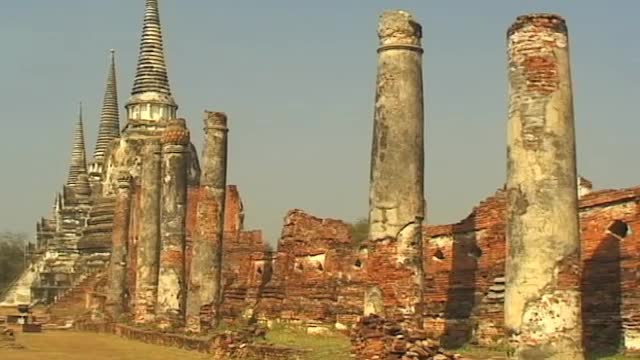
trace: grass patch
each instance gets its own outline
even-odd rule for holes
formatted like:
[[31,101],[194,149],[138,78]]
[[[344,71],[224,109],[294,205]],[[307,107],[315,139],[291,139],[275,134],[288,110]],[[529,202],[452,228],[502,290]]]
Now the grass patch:
[[[466,344],[461,347],[454,349],[448,349],[448,351],[461,354],[472,358],[473,359],[506,359],[506,347],[502,346],[488,347],[482,347]],[[585,359],[592,360],[640,360],[640,354],[627,354],[606,355],[588,354]]]
[[70,331],[49,331],[41,333],[29,334],[17,333],[17,342],[27,348],[19,350],[0,350],[0,359],[5,360],[84,360],[88,359],[95,360],[164,360],[169,359],[192,360],[200,360],[211,359],[210,355],[168,347],[123,339],[114,335],[101,334]]
[[276,326],[267,332],[266,341],[274,344],[302,350],[310,351],[304,360],[350,360],[350,343],[349,338],[344,335],[337,333],[331,333],[324,335],[310,335],[300,328],[280,326]]
[[473,359],[496,359],[505,358],[506,350],[505,348],[499,346],[491,347],[485,347],[475,346],[470,344],[466,344],[460,347],[452,349],[447,349],[447,351],[464,355]]
[[616,354],[618,355],[604,356],[596,356],[588,357],[589,359],[596,360],[640,360],[640,354],[632,354],[628,355],[620,354]]

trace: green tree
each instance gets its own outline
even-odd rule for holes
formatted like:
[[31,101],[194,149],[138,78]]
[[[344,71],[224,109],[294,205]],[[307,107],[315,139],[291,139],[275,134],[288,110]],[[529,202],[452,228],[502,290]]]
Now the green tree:
[[26,234],[10,232],[6,231],[4,232],[0,232],[0,292],[13,282],[24,268],[24,249],[27,238]]
[[353,242],[357,244],[364,242],[368,238],[369,226],[369,222],[367,218],[362,217],[350,224],[351,237]]

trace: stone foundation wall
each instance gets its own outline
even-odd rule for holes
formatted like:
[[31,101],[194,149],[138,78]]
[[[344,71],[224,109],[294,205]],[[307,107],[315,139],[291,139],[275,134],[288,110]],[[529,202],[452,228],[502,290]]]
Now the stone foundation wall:
[[262,343],[258,343],[245,332],[226,332],[215,335],[209,338],[197,338],[174,334],[146,330],[121,324],[102,322],[102,323],[79,321],[74,324],[76,330],[82,331],[111,334],[131,340],[140,341],[145,343],[178,348],[191,351],[195,351],[212,354],[214,360],[251,358],[252,359],[300,359],[303,351]]

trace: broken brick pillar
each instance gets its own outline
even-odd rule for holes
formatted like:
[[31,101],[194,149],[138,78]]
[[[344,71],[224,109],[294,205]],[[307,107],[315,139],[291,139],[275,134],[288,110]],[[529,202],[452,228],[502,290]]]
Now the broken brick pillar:
[[136,255],[137,257],[135,303],[135,322],[140,323],[154,322],[157,295],[160,241],[160,206],[161,184],[161,145],[159,140],[150,139],[143,145],[140,181],[140,222],[139,238]]
[[127,170],[120,170],[117,175],[117,189],[114,212],[112,234],[112,248],[108,276],[108,287],[105,306],[109,314],[116,319],[126,311],[126,289],[127,267],[127,246],[129,234],[131,211],[131,176]]
[[583,359],[581,315],[580,272],[580,230],[579,225],[574,121],[567,28],[564,18],[551,14],[533,14],[518,17],[507,33],[509,72],[509,106],[507,164],[507,243],[505,305],[505,327],[510,345],[508,355],[511,359]]
[[186,296],[185,265],[187,178],[188,145],[191,138],[184,119],[175,119],[169,121],[161,137],[162,149],[162,165],[160,235],[161,243],[158,281],[157,316],[158,325],[162,328],[183,326]]
[[222,264],[222,256],[226,186],[227,160],[227,117],[224,113],[207,111],[205,121],[205,135],[202,160],[201,191],[200,197],[197,207],[197,223],[194,236],[187,303],[187,330],[196,333],[206,331],[218,325],[221,288]]
[[[424,184],[424,132],[421,27],[408,12],[401,11],[386,11],[381,16],[378,29],[380,44],[378,51],[378,68],[370,179],[370,196],[369,231],[370,251],[364,267],[372,286],[380,286],[387,317],[411,319],[416,326],[422,327],[423,262],[422,257],[422,225],[425,217]],[[365,304],[365,309],[376,309],[376,304]]]

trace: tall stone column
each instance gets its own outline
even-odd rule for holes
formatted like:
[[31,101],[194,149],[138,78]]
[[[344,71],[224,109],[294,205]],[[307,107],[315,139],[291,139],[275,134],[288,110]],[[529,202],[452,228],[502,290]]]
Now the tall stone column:
[[[415,325],[421,327],[423,283],[422,226],[425,217],[424,184],[424,132],[421,27],[408,12],[401,11],[386,11],[381,16],[378,28],[380,44],[378,51],[378,68],[371,163],[370,186],[369,238],[371,245],[371,250],[365,266],[371,281],[381,289],[372,291],[382,293],[386,315],[394,317],[413,318]],[[375,304],[365,304],[365,308],[376,309]]]
[[509,358],[516,359],[583,359],[580,290],[580,238],[578,208],[575,138],[567,27],[564,18],[551,14],[532,14],[519,17],[509,29],[507,36],[509,71],[509,108],[507,162],[507,244],[505,306],[505,326],[510,341]]
[[106,308],[113,318],[117,318],[126,311],[126,299],[127,259],[127,248],[131,211],[131,193],[130,189],[131,181],[131,176],[127,170],[120,170],[117,179],[117,190],[113,221],[112,240],[112,251],[110,261],[108,279],[109,283],[106,301]]
[[160,243],[160,213],[161,181],[161,143],[157,140],[149,139],[142,149],[141,155],[142,159],[140,179],[141,184],[140,205],[140,221],[139,240],[137,248],[136,291],[135,306],[135,322],[140,323],[146,323],[153,322],[155,317],[155,309],[157,301],[157,295]]
[[187,305],[187,330],[194,332],[201,332],[217,326],[220,316],[219,310],[220,304],[222,268],[224,218],[226,187],[227,159],[227,117],[225,113],[207,111],[205,121],[205,136],[202,159],[201,192],[197,210],[197,227],[193,241],[193,247]]
[[157,317],[160,327],[178,327],[184,325],[184,316],[186,295],[185,262],[185,239],[187,187],[187,170],[188,148],[190,135],[184,119],[177,119],[169,121],[161,139],[162,147],[162,187],[160,229],[161,241],[158,289]]

